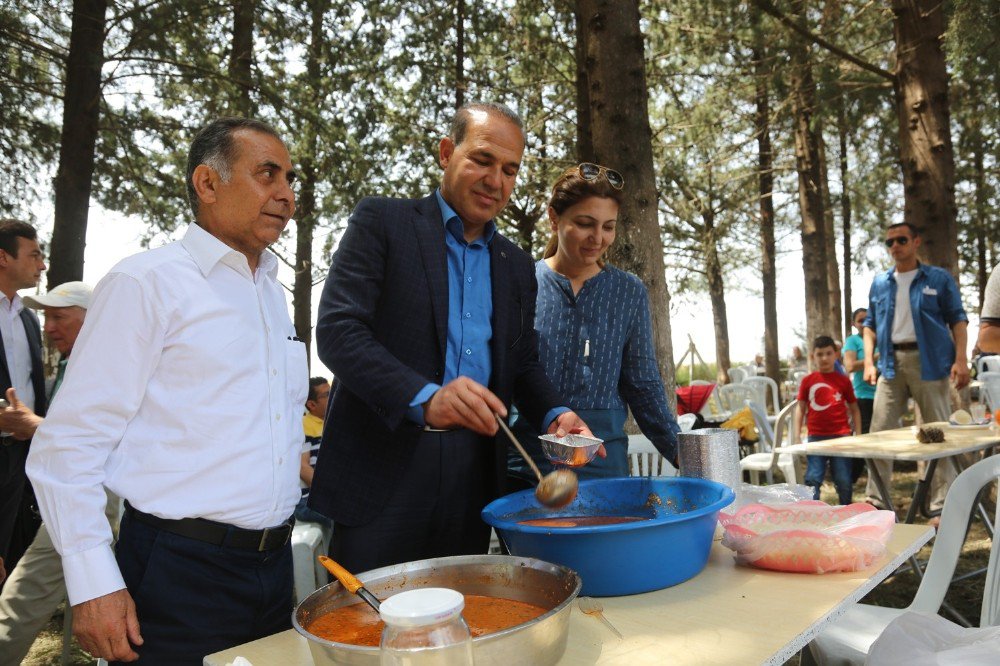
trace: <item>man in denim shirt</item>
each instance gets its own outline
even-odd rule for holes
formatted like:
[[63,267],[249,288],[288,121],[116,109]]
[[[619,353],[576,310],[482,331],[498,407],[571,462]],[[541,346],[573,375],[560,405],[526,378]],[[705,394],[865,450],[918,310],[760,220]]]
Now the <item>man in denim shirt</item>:
[[[944,269],[920,263],[916,257],[921,241],[914,226],[904,222],[887,228],[885,243],[895,263],[894,267],[876,276],[869,293],[870,306],[864,324],[864,379],[876,386],[871,433],[897,427],[911,396],[918,405],[923,422],[947,421],[951,411],[949,381],[959,390],[968,383],[967,338],[968,318],[963,308],[958,288],[951,274]],[[952,464],[940,464],[932,481],[931,510],[940,508],[955,473]],[[888,484],[891,480],[892,461],[876,461],[879,473]],[[866,492],[870,499],[881,497],[870,475]],[[882,352],[876,363],[873,359],[876,345]]]

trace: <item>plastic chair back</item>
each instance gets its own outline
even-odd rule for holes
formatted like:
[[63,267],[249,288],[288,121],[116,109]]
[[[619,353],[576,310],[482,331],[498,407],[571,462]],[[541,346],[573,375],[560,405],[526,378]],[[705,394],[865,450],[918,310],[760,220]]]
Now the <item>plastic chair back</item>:
[[1000,372],[1000,355],[994,355],[990,356],[981,356],[976,360],[977,376],[987,372]]
[[742,384],[753,388],[757,396],[757,401],[766,406],[768,395],[771,399],[771,413],[777,413],[781,408],[778,385],[774,380],[768,377],[761,376],[759,377],[749,377],[742,382]]
[[723,406],[726,410],[733,411],[741,410],[746,400],[758,402],[764,410],[764,403],[759,402],[757,394],[753,387],[742,384],[730,384],[719,387],[717,391]]
[[728,375],[729,379],[732,384],[738,384],[743,382],[746,378],[746,371],[741,368],[730,368],[728,371]]
[[661,476],[677,476],[677,470],[662,456],[649,439],[642,435],[628,435],[628,446],[629,470],[630,476],[646,476],[650,477]]
[[989,407],[990,411],[996,413],[1000,408],[1000,372],[986,371],[981,373],[976,377],[982,384],[980,391],[980,401],[984,403]]
[[[940,608],[951,583],[957,561],[964,543],[971,513],[978,494],[985,485],[1000,478],[1000,456],[993,455],[975,464],[963,471],[953,482],[946,496],[939,528],[929,562],[913,601],[907,610],[935,615]],[[1000,558],[1000,538],[993,538],[984,588],[980,627],[997,626],[1000,622],[1000,574],[998,562]],[[1000,524],[1000,520],[994,519],[994,535]]]
[[680,427],[681,432],[686,432],[691,430],[697,421],[697,414],[687,413],[677,417],[677,422]]

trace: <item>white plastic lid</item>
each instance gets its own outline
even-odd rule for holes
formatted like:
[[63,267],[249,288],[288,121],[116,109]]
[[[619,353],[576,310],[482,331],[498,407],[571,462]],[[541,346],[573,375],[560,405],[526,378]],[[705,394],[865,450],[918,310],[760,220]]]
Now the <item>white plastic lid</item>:
[[464,597],[460,592],[447,588],[422,588],[402,592],[392,596],[381,603],[380,608],[381,619],[388,624],[399,626],[422,626],[446,621],[459,615],[464,608]]

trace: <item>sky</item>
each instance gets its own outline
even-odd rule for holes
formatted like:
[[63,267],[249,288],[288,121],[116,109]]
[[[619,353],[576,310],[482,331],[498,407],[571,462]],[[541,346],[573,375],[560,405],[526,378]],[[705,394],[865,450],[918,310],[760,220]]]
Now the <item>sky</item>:
[[[138,221],[94,206],[91,210],[85,254],[84,281],[94,285],[122,258],[142,250],[140,242],[145,226]],[[792,346],[801,342],[798,335],[805,331],[805,310],[801,252],[794,247],[787,247],[778,255],[777,264],[779,335],[779,352],[782,358],[788,358]],[[730,337],[730,355],[734,365],[751,362],[756,354],[763,352],[763,301],[760,295],[744,289],[729,288],[726,298]],[[714,330],[710,305],[706,294],[698,298],[675,299],[671,316],[672,336],[675,361],[679,360],[688,348],[688,334],[693,339],[702,358],[707,362],[715,362]],[[853,275],[855,307],[864,306],[873,272],[866,269]],[[759,279],[748,266],[733,275],[730,284],[750,284],[760,290]],[[969,343],[970,352],[977,334],[978,318],[973,307],[966,303],[970,318]],[[292,283],[292,270],[282,263],[278,278],[289,288]],[[316,357],[313,345],[312,374],[329,374]],[[322,286],[321,282],[313,291],[313,316],[314,320]],[[51,227],[40,227],[42,238],[47,239],[51,234]],[[40,215],[39,219],[52,220],[49,215]],[[290,223],[289,232],[294,235],[294,223]],[[295,247],[292,238],[287,246]]]

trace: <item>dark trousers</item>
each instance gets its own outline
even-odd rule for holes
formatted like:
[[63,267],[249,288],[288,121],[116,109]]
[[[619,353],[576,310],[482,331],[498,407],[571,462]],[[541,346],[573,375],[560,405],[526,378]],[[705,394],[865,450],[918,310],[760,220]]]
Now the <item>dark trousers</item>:
[[490,527],[481,519],[480,513],[490,497],[493,484],[491,477],[492,440],[465,430],[445,432],[423,432],[420,438],[410,466],[387,505],[375,520],[362,526],[347,526],[335,521],[329,556],[354,573],[414,560],[465,554],[484,554],[488,551]]
[[9,572],[13,567],[9,560],[9,547],[14,529],[22,510],[22,495],[26,484],[25,463],[28,450],[28,443],[18,441],[9,445],[0,444],[0,556],[7,562],[6,568]]
[[205,655],[289,629],[294,608],[291,544],[269,551],[259,552],[214,545],[174,534],[142,523],[126,511],[116,548],[116,557],[128,589],[135,603],[144,644],[134,648],[140,656],[139,665],[201,665]]

